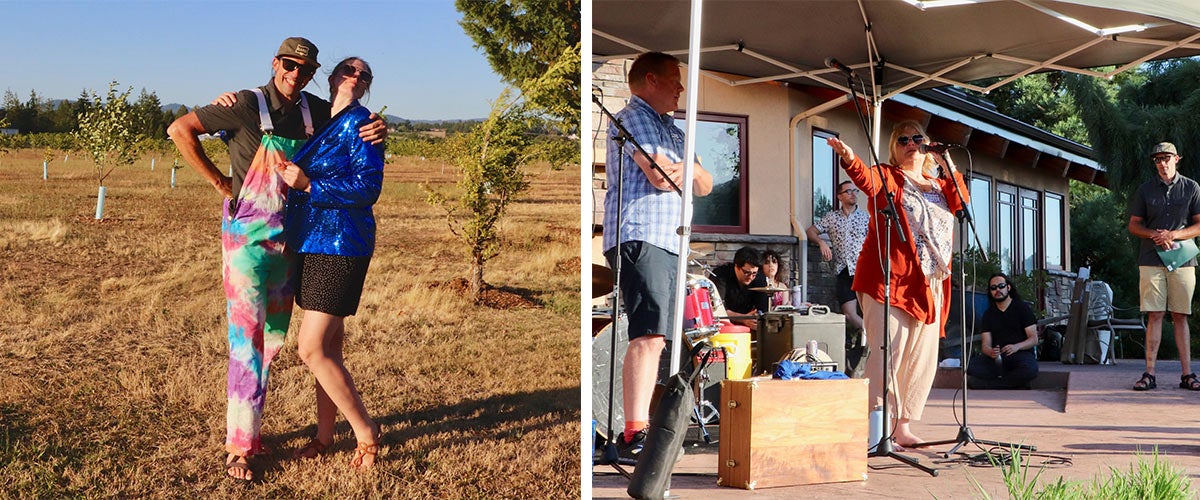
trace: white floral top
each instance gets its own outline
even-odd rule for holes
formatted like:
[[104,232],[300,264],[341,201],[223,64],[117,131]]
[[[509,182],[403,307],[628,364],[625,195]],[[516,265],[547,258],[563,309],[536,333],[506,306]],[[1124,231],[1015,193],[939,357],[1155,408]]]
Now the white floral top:
[[829,234],[833,255],[834,273],[838,274],[845,268],[851,276],[855,275],[857,261],[866,237],[869,225],[869,216],[863,211],[856,207],[849,216],[843,214],[842,210],[838,208],[829,211],[820,219],[813,224],[818,231]]
[[924,275],[932,282],[939,282],[950,276],[949,265],[952,254],[954,217],[949,208],[946,199],[935,182],[931,191],[924,192],[910,180],[905,178],[904,193],[901,204],[907,218]]

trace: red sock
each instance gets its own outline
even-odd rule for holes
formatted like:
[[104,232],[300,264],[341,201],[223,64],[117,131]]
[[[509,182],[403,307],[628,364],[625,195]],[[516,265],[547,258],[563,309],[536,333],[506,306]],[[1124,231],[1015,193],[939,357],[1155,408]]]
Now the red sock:
[[626,442],[631,441],[636,433],[645,429],[648,427],[648,421],[626,421],[625,424],[624,434]]

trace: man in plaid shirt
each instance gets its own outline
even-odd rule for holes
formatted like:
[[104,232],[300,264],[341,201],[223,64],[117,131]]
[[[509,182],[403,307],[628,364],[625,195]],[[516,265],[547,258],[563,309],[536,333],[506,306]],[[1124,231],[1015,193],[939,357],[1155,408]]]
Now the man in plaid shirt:
[[[628,318],[629,343],[622,370],[625,430],[615,442],[626,457],[636,457],[641,450],[649,420],[650,401],[675,304],[676,264],[680,251],[677,233],[683,200],[667,180],[668,176],[676,186],[683,186],[684,132],[674,125],[672,114],[684,89],[680,81],[679,61],[673,56],[656,52],[641,54],[629,68],[628,81],[632,96],[626,107],[614,115],[650,156],[640,154],[631,142],[620,143],[618,129],[611,123],[608,130],[606,172],[609,190],[605,200],[603,252],[613,268],[620,258],[620,293]],[[712,176],[695,162],[692,180],[696,196],[706,196],[712,189]],[[665,173],[666,177],[651,166],[651,158]],[[622,179],[617,181],[622,164],[624,169]]]

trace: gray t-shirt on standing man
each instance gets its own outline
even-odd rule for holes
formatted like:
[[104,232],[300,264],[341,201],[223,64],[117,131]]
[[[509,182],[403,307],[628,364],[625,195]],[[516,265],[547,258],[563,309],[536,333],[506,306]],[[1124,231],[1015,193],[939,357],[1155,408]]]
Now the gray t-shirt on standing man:
[[[1142,218],[1143,226],[1153,230],[1161,229],[1170,230],[1181,229],[1190,225],[1193,216],[1200,215],[1200,186],[1195,181],[1178,173],[1171,183],[1165,183],[1158,176],[1144,183],[1136,190],[1129,203],[1129,215]],[[1151,239],[1141,238],[1137,265],[1165,267],[1156,250],[1156,246]],[[1193,258],[1183,266],[1197,266],[1197,261]]]

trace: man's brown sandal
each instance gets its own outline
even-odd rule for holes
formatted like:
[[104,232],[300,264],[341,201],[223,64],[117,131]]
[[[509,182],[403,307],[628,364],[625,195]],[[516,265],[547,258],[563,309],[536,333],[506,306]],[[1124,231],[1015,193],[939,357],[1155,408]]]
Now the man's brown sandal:
[[[246,484],[252,483],[253,478],[253,472],[246,458],[246,462],[238,462],[245,457],[230,454],[228,460],[225,464],[225,474],[229,479]],[[243,470],[243,477],[237,477],[231,473],[234,469]]]
[[302,447],[296,450],[293,454],[294,458],[303,459],[312,459],[317,457],[323,453],[328,448],[329,444],[323,443],[318,439],[314,438]]

